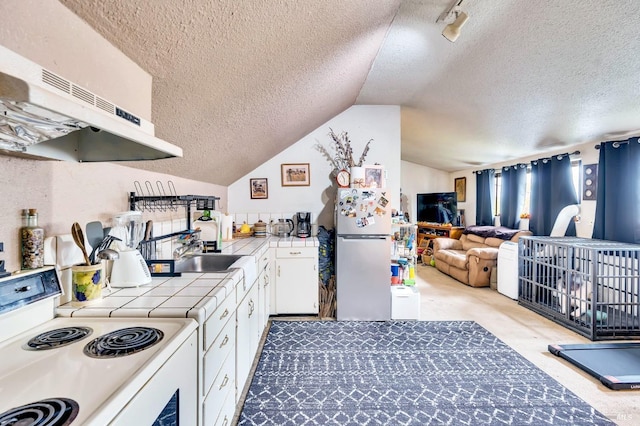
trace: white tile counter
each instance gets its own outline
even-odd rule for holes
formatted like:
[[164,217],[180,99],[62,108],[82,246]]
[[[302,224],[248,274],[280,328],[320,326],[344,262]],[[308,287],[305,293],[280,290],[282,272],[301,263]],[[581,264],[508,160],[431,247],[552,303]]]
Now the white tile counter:
[[269,246],[272,248],[282,248],[305,247],[319,247],[319,240],[315,237],[306,238],[290,237],[286,238],[270,237],[269,240]]
[[[88,305],[79,306],[71,302],[60,305],[57,311],[59,316],[75,316],[116,317],[124,316],[147,317],[192,317],[197,320],[202,316],[207,317],[206,311],[213,312],[218,306],[243,278],[242,269],[236,269],[228,273],[184,273],[179,277],[153,277],[151,284],[139,287],[103,290],[103,298]],[[295,237],[283,238],[274,237],[266,238],[255,238],[251,237],[222,243],[221,253],[228,254],[259,257],[270,248],[319,247],[318,238],[299,238]]]

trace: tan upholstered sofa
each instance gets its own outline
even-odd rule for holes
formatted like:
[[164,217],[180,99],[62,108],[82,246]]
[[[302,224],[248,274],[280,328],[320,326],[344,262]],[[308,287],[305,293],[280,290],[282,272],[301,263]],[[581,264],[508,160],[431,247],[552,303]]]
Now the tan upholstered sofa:
[[475,235],[473,228],[467,228],[459,240],[447,238],[436,238],[433,242],[433,252],[436,268],[442,272],[472,287],[485,287],[490,285],[490,281],[492,269],[497,266],[498,249],[501,244],[508,240],[517,242],[520,236],[533,234],[529,231],[519,231],[506,228],[484,227],[474,227],[483,229]]

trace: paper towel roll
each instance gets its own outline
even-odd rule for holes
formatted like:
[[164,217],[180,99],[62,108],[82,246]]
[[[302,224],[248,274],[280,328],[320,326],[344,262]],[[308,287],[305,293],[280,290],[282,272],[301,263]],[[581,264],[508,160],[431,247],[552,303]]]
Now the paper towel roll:
[[233,222],[233,218],[232,216],[228,214],[224,214],[222,217],[222,241],[229,241],[233,239],[233,233],[232,228]]

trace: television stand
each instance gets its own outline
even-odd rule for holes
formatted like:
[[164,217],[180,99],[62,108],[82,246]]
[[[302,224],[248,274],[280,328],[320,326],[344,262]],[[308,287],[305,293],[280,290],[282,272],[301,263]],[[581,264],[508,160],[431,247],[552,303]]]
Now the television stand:
[[464,229],[464,227],[446,225],[424,222],[417,222],[418,230],[418,242],[420,243],[423,238],[434,239],[440,237],[444,237],[456,239],[460,238]]

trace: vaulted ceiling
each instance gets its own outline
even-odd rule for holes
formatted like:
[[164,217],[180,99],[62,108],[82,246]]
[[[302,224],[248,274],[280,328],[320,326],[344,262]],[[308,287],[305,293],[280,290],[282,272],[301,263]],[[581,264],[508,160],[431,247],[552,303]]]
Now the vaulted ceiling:
[[438,169],[452,171],[504,161],[590,141],[620,138],[640,130],[640,39],[636,22],[640,12],[640,2],[633,0],[534,0],[463,0],[461,7],[470,17],[455,44],[440,36],[445,24],[435,20],[452,5],[452,0],[327,0],[320,1],[272,0],[130,0],[59,0],[153,76],[153,118],[157,136],[184,148],[184,158],[136,164],[143,168],[227,186],[354,104],[389,104],[402,106],[402,159]]

